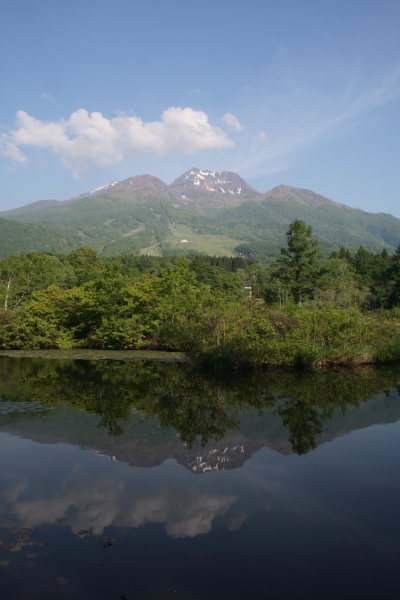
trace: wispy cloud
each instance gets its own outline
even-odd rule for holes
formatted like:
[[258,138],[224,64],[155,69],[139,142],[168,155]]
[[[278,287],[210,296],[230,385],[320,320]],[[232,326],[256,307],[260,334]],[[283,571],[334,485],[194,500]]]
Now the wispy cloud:
[[[252,143],[248,147],[248,152],[238,152],[236,169],[245,175],[268,174],[276,173],[290,168],[298,152],[321,143],[327,137],[333,134],[346,132],[359,117],[400,98],[400,63],[378,78],[371,77],[367,84],[366,76],[361,83],[356,76],[352,77],[350,73],[343,80],[334,82],[330,86],[326,86],[314,76],[302,73],[291,81],[281,77],[273,91],[258,93],[260,103],[251,107],[252,113],[256,115],[258,130],[254,131]],[[279,78],[279,74],[273,73],[275,77]]]
[[78,109],[66,120],[47,122],[38,119],[21,110],[17,112],[16,128],[2,134],[0,138],[0,153],[6,158],[15,162],[26,163],[29,157],[22,150],[29,147],[50,149],[60,157],[63,164],[77,176],[85,170],[93,166],[108,166],[119,162],[138,153],[146,152],[159,156],[163,156],[170,152],[180,152],[189,155],[200,150],[233,146],[233,142],[221,128],[210,124],[207,113],[189,108],[171,107],[164,111],[160,121],[145,122],[140,117],[119,115],[110,119],[97,112],[88,113],[85,109]]
[[205,90],[201,88],[191,88],[185,90],[185,94],[189,96],[207,96],[208,94],[209,93]]
[[228,112],[229,113],[225,113],[222,119],[222,122],[229,127],[237,131],[241,131],[245,128],[244,127],[240,122],[238,118],[233,114]]
[[49,93],[44,91],[45,92],[41,92],[41,95],[40,93],[41,98],[48,101],[53,102],[55,101],[55,99],[53,95]]

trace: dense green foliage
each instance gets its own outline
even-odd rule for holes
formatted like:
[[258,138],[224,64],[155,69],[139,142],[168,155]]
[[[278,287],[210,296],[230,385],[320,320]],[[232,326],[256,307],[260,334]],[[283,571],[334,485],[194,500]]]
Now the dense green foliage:
[[0,347],[16,349],[65,348],[151,349],[182,350],[199,363],[229,366],[255,365],[282,366],[326,364],[352,364],[396,359],[400,357],[400,266],[400,250],[390,256],[385,250],[376,254],[361,247],[353,254],[343,248],[323,262],[310,227],[297,219],[287,230],[287,245],[282,248],[280,257],[268,268],[243,258],[194,257],[190,258],[133,256],[103,258],[90,246],[59,255],[31,252],[25,255],[13,255],[0,261]]
[[0,257],[4,257],[16,253],[25,253],[34,250],[45,252],[67,252],[73,248],[81,246],[84,242],[77,231],[67,231],[60,227],[51,227],[33,224],[21,223],[4,219],[0,219]]

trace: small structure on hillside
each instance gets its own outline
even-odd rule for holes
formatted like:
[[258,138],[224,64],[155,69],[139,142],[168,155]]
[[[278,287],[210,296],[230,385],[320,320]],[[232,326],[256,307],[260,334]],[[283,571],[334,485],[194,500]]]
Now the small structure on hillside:
[[252,297],[252,281],[250,280],[248,280],[244,282],[244,290],[247,291],[249,299],[250,298]]

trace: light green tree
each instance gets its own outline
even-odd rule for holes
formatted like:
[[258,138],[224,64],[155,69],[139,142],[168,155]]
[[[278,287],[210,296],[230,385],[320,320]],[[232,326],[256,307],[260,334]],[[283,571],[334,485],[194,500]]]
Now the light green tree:
[[321,304],[329,304],[333,306],[347,308],[361,306],[366,300],[368,296],[368,287],[362,286],[358,280],[354,267],[346,260],[338,258],[331,258],[323,267],[314,295],[316,301]]
[[35,291],[44,289],[51,285],[67,286],[71,281],[73,277],[73,272],[70,266],[62,262],[59,257],[45,253],[35,252],[31,252],[24,255],[12,255],[0,261],[0,298],[1,306],[6,310],[14,308],[28,299],[31,294]]

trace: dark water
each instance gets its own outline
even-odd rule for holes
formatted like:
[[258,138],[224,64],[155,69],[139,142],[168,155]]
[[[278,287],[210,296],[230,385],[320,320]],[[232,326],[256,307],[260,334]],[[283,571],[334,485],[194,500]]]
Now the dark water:
[[214,600],[253,598],[289,599],[398,598],[400,563],[400,402],[399,397],[400,369],[391,368],[323,373],[270,373],[220,379],[193,373],[186,365],[154,365],[143,362],[103,362],[0,358],[0,599],[136,600],[147,599]]

